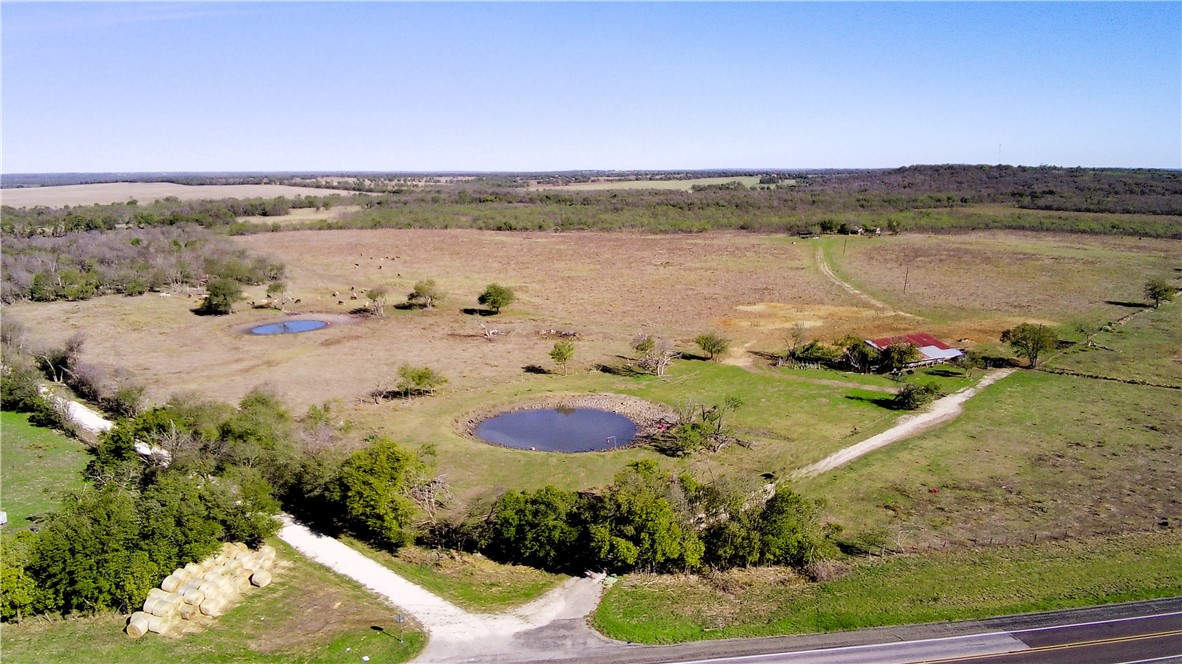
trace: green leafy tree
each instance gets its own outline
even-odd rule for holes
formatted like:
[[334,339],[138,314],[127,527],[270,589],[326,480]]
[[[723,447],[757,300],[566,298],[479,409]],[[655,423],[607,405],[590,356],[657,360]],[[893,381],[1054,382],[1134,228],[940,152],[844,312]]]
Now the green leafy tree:
[[355,453],[342,465],[338,481],[337,494],[344,509],[345,520],[362,534],[395,549],[410,542],[413,534],[412,523],[414,504],[406,495],[411,477],[417,473],[420,462],[414,454],[396,443],[384,438],[377,438],[371,446]]
[[786,487],[780,486],[764,506],[760,515],[758,528],[761,541],[762,561],[766,564],[786,565],[801,568],[826,556],[828,547],[819,524],[820,504],[808,500]]
[[546,486],[534,492],[512,491],[501,496],[492,508],[487,526],[487,551],[497,559],[522,563],[552,570],[564,569],[579,555],[576,549],[580,530],[572,523],[577,497],[574,493],[560,490],[552,486]]
[[226,315],[232,313],[234,304],[243,299],[242,285],[236,280],[225,278],[220,278],[212,281],[207,285],[207,295],[198,309],[199,313],[210,315]]
[[488,308],[495,314],[500,313],[500,310],[510,305],[515,299],[515,294],[510,288],[494,283],[488,285],[478,298],[478,303]]
[[1000,338],[1001,342],[1009,344],[1017,356],[1027,358],[1031,369],[1037,368],[1039,355],[1055,347],[1057,340],[1056,336],[1050,329],[1043,325],[1030,323],[1022,323],[1013,328],[1004,330]]
[[705,333],[695,337],[695,342],[702,351],[707,353],[709,360],[713,360],[719,355],[726,352],[729,347],[729,340],[715,333]]
[[1164,279],[1158,278],[1147,281],[1144,287],[1144,292],[1147,298],[1152,302],[1154,307],[1159,307],[1162,303],[1172,301],[1175,297],[1178,289]]
[[889,345],[881,350],[879,358],[881,369],[879,369],[897,373],[911,364],[919,361],[921,357],[918,349],[915,345],[908,342],[902,342]]
[[434,305],[446,298],[446,292],[432,279],[428,279],[419,281],[415,283],[412,291],[408,294],[407,299],[408,303],[421,306],[426,309],[431,309]]
[[563,375],[567,375],[567,366],[569,362],[573,357],[575,351],[575,347],[574,343],[568,340],[561,340],[556,342],[549,354],[550,358],[557,364],[562,367]]
[[37,581],[42,593],[44,611],[91,612],[104,607],[126,610],[143,601],[148,591],[167,572],[156,567],[139,548],[140,540],[139,520],[133,492],[114,484],[101,489],[85,488],[64,498],[60,507],[42,527],[26,568]]
[[232,466],[256,468],[271,485],[282,491],[291,481],[299,462],[295,438],[294,422],[281,400],[275,393],[265,388],[255,388],[243,397],[237,410],[220,425],[218,436],[220,440],[218,455],[219,467],[223,469]]
[[399,380],[396,387],[396,391],[407,397],[432,394],[435,389],[446,384],[449,380],[440,373],[429,367],[415,367],[405,364],[400,367],[398,372]]
[[622,571],[633,569],[655,571],[673,569],[693,569],[700,565],[704,547],[694,530],[684,527],[667,494],[669,486],[654,462],[647,460],[632,463],[618,475],[599,505],[588,529],[592,556],[607,566]]
[[279,530],[280,525],[276,518],[281,508],[274,496],[274,489],[257,469],[236,466],[228,469],[220,475],[202,484],[202,499],[206,504],[210,517],[218,522],[223,530],[223,538],[227,541],[241,541],[256,547]]

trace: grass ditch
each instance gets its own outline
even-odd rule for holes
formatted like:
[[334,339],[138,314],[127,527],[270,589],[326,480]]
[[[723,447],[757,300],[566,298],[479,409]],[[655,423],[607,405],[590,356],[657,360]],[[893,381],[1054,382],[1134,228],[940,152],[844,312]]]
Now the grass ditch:
[[609,590],[592,619],[595,627],[610,638],[642,643],[672,643],[696,640],[769,636],[975,618],[1173,596],[1182,593],[1182,532],[1176,530],[1013,547],[964,550],[859,560],[839,579],[813,584],[792,573],[777,569],[739,570],[707,577],[635,575],[625,577]]
[[202,663],[216,661],[290,663],[333,663],[358,662],[364,655],[376,662],[403,662],[411,659],[425,646],[426,636],[408,614],[402,624],[395,621],[396,610],[357,584],[303,557],[277,539],[269,542],[279,550],[280,566],[271,585],[248,594],[242,603],[200,632],[173,638],[150,634],[133,641],[123,632],[127,616],[111,613],[61,619],[32,619],[23,623],[0,625],[5,663],[58,661],[119,662],[123,664],[154,664],[161,661]]
[[467,610],[488,613],[504,611],[536,599],[564,581],[567,577],[520,565],[508,565],[497,563],[482,556],[452,551],[434,551],[415,546],[404,547],[396,554],[378,549],[351,537],[341,537],[342,542],[408,580]]

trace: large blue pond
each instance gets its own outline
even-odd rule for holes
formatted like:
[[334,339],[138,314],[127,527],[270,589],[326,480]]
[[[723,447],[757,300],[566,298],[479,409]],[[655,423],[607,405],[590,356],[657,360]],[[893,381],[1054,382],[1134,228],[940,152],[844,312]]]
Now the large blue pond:
[[320,329],[328,326],[328,322],[316,320],[291,320],[262,325],[255,327],[250,330],[250,334],[263,335],[269,335],[307,332]]
[[518,411],[504,414],[483,421],[476,428],[475,435],[488,442],[518,449],[561,452],[579,452],[609,450],[629,443],[636,437],[637,427],[632,420],[614,413],[597,409],[573,408],[556,408]]

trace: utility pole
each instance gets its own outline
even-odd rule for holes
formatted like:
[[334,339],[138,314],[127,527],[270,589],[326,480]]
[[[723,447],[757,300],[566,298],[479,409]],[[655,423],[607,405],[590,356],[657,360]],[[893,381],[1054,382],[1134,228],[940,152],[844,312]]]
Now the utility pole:
[[909,270],[911,266],[907,265],[905,271],[905,281],[903,291],[905,293],[907,292],[909,281]]

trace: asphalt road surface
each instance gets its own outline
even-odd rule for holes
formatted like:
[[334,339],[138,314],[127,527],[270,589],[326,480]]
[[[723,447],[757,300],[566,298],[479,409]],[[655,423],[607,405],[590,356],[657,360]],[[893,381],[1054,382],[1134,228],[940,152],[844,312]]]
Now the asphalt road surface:
[[[711,644],[707,642],[627,652],[632,657],[612,657],[613,661],[623,661],[677,664],[939,664],[959,662],[978,664],[1132,664],[1182,661],[1182,598],[994,619],[972,623],[945,624],[961,633],[924,639],[936,625],[858,631],[840,634],[746,640]],[[987,628],[975,633],[964,633],[964,627]],[[761,653],[751,646],[762,643]]]

